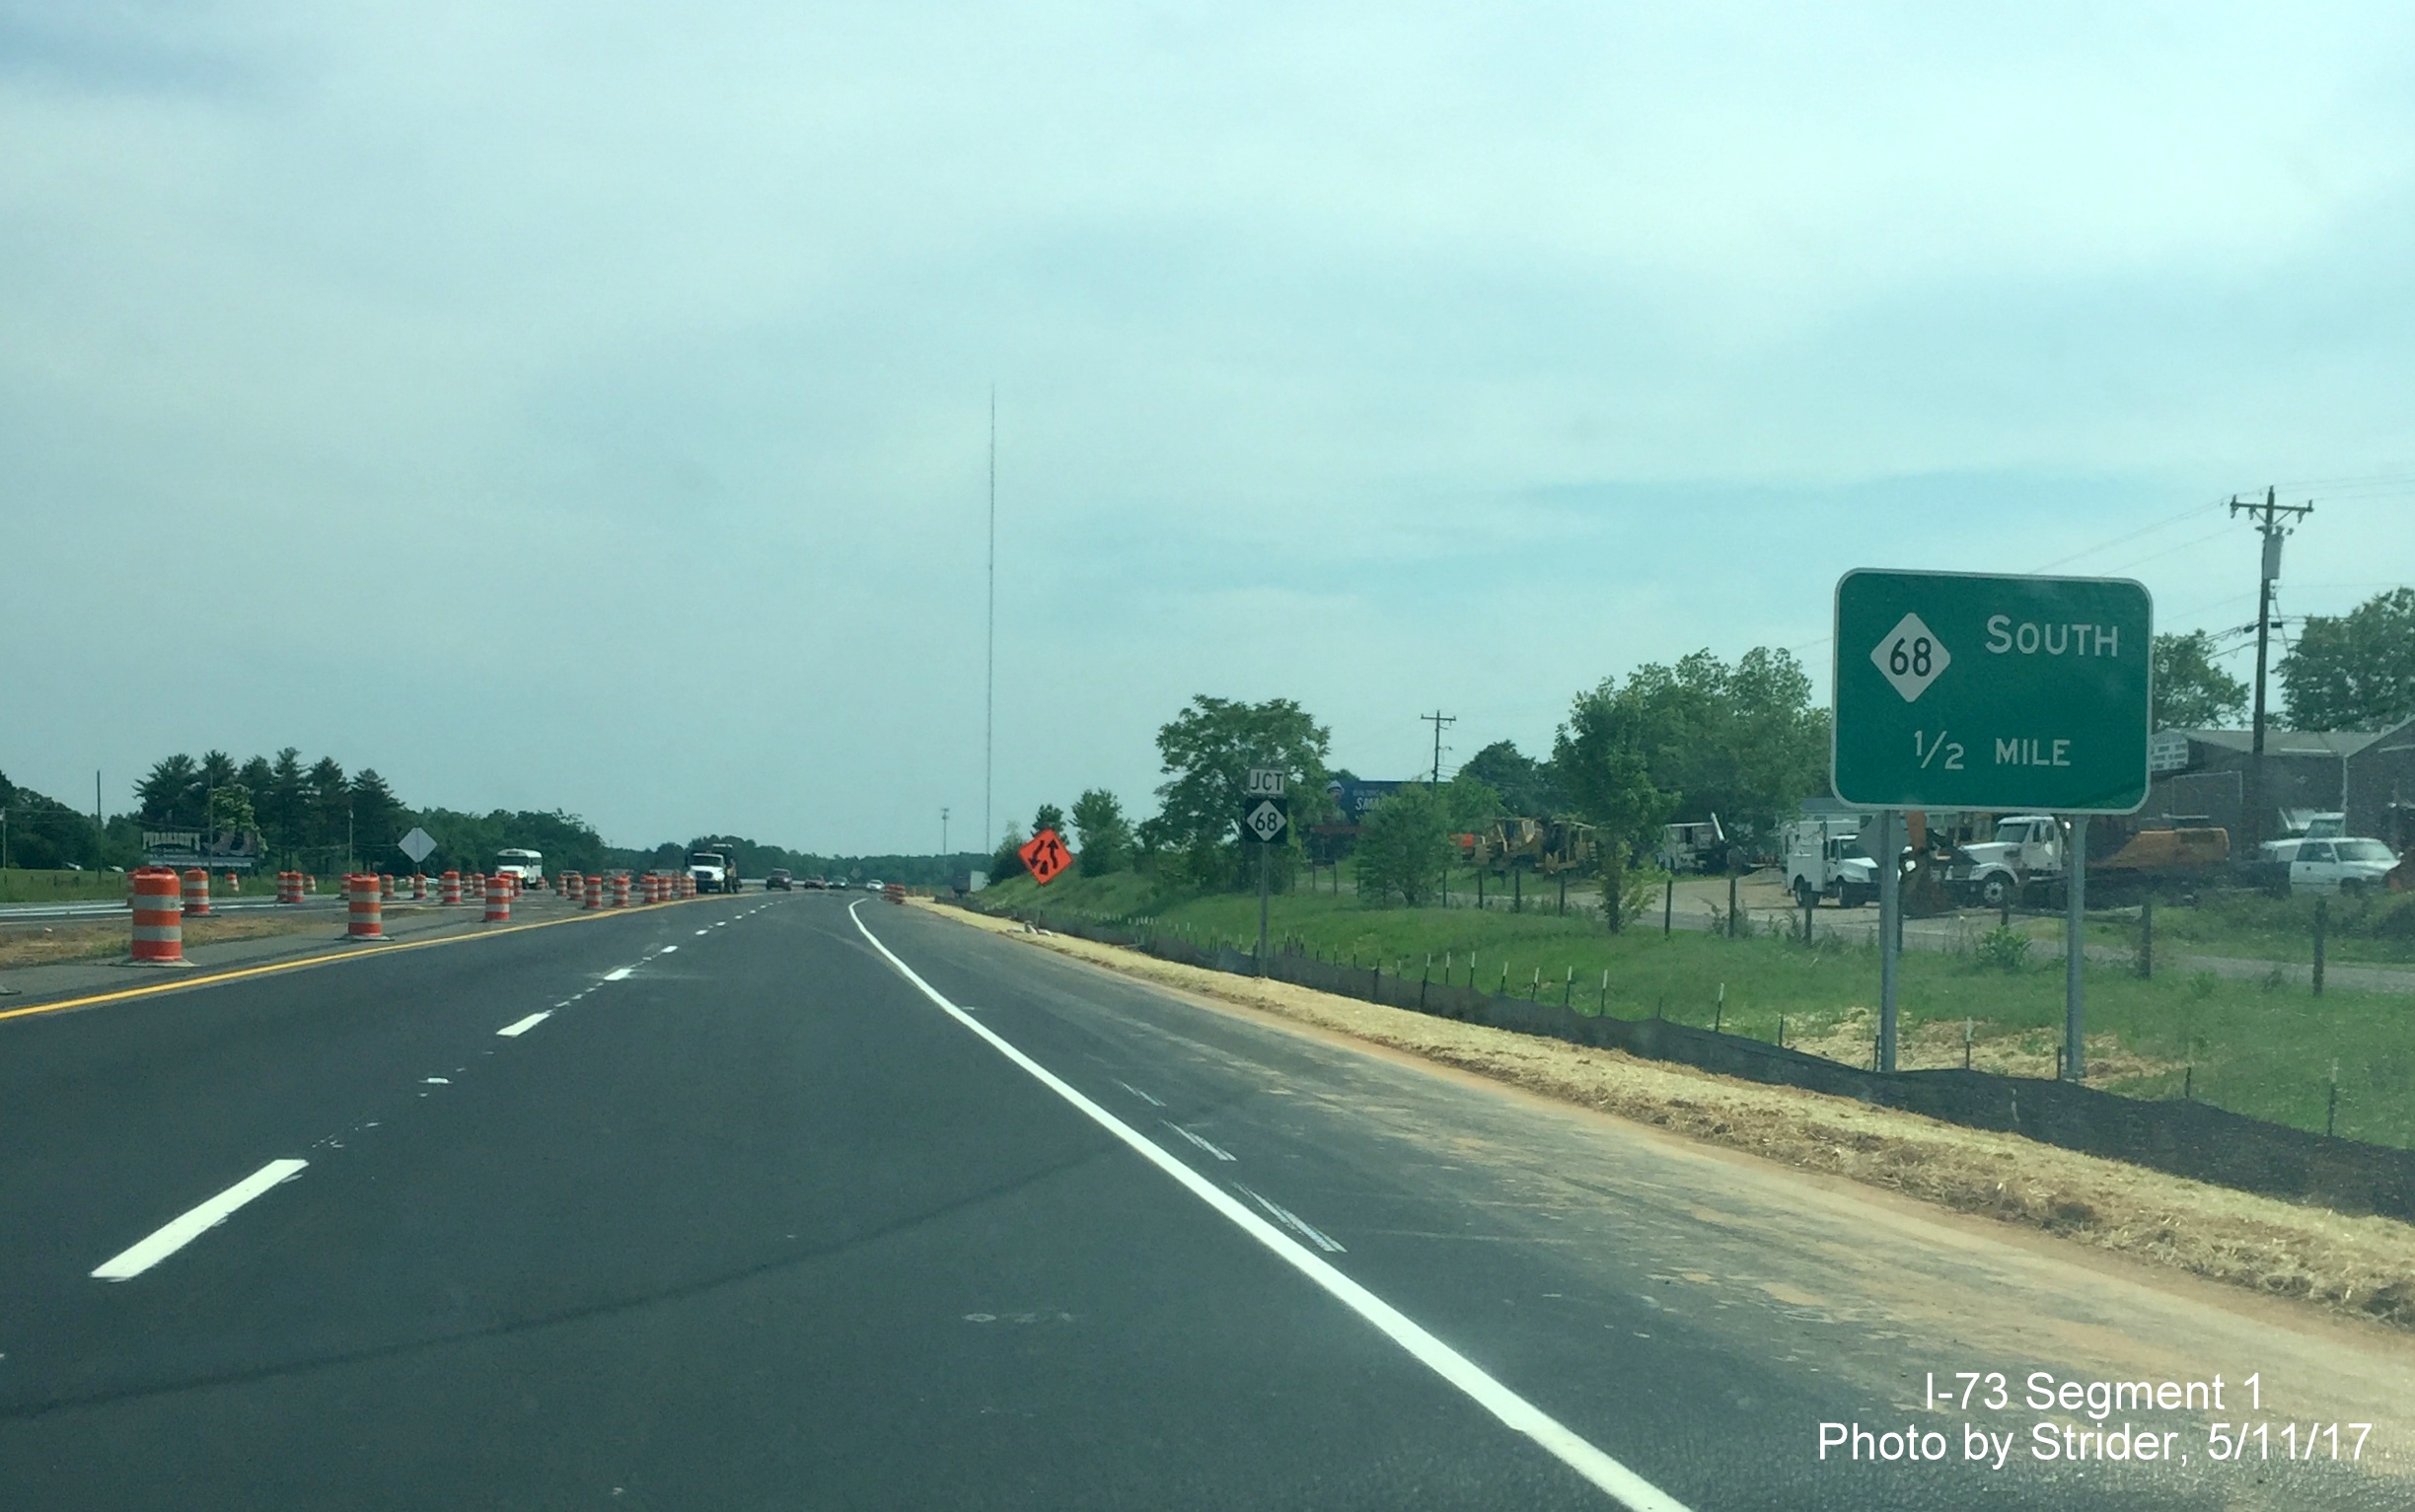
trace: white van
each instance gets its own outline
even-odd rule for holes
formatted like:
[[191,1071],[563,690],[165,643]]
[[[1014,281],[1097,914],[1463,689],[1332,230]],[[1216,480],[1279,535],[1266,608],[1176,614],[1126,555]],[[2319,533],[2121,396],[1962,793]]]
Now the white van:
[[545,876],[541,852],[529,849],[507,848],[497,852],[496,874],[517,877],[523,891],[534,889],[543,882]]

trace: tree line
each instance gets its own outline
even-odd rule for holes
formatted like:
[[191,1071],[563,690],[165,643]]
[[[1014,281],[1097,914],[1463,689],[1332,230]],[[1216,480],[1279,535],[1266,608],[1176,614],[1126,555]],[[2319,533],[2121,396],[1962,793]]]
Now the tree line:
[[[672,869],[683,866],[689,850],[710,843],[735,851],[742,876],[759,878],[779,867],[798,875],[943,885],[953,873],[981,863],[980,856],[827,856],[733,836],[699,836],[639,849],[612,845],[580,816],[559,810],[472,812],[407,804],[372,766],[349,772],[331,756],[306,761],[298,748],[239,761],[223,751],[174,755],[157,761],[133,787],[134,811],[110,817],[97,828],[94,814],[13,783],[0,773],[0,862],[32,870],[141,865],[145,831],[244,831],[260,836],[262,868],[330,874],[355,867],[394,872],[487,871],[504,848],[538,850],[550,872]],[[416,827],[436,843],[417,866],[399,849],[399,841]]]
[[[1809,678],[1791,652],[1758,646],[1730,663],[1704,649],[1670,664],[1647,664],[1575,693],[1546,755],[1530,756],[1505,739],[1484,746],[1446,783],[1407,783],[1363,814],[1354,848],[1362,899],[1425,903],[1441,883],[1461,835],[1509,817],[1575,820],[1594,828],[1600,887],[1614,928],[1631,905],[1631,871],[1655,849],[1664,825],[1713,819],[1748,853],[1774,851],[1780,828],[1807,796],[1828,791],[1829,714],[1811,703]],[[1158,813],[1134,826],[1114,793],[1084,791],[1069,813],[1044,803],[1030,828],[1065,830],[1086,876],[1139,867],[1171,886],[1212,891],[1255,887],[1254,859],[1238,828],[1247,770],[1272,765],[1290,774],[1290,829],[1270,855],[1276,888],[1291,887],[1304,862],[1303,834],[1336,813],[1327,783],[1354,774],[1330,767],[1330,730],[1292,699],[1246,702],[1200,694],[1158,730]],[[2280,666],[2286,717],[2297,728],[2380,728],[2415,716],[2415,590],[2395,589],[2339,617],[2309,616]],[[2197,631],[2153,639],[2154,720],[2158,728],[2232,725],[2244,717],[2249,688],[2222,668],[2215,636]],[[1021,828],[1011,830],[990,862],[992,876],[1020,875]]]

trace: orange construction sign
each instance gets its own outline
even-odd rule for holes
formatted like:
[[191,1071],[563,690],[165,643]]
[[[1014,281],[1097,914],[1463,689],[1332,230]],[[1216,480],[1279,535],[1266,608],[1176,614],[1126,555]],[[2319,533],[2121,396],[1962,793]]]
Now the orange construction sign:
[[1036,883],[1046,885],[1070,864],[1072,856],[1055,829],[1044,829],[1018,849],[1019,856]]

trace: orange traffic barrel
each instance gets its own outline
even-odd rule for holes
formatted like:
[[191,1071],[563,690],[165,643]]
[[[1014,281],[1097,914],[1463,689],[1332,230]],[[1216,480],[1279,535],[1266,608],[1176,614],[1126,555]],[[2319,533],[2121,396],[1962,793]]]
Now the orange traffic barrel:
[[280,904],[298,904],[301,900],[300,873],[291,871],[279,871],[276,878],[276,901]]
[[428,877],[422,873],[414,873],[411,880],[412,886],[412,897],[415,901],[425,901],[428,892]]
[[485,922],[507,922],[511,915],[511,878],[498,874],[487,879],[485,894],[483,918]]
[[383,939],[382,918],[382,893],[377,875],[357,874],[347,878],[347,937],[353,939]]
[[630,899],[629,876],[624,872],[615,874],[611,879],[611,906],[621,908],[628,906]]
[[195,868],[185,871],[183,878],[182,900],[183,913],[191,916],[207,916],[211,914],[210,900],[210,879],[205,869]]
[[182,933],[183,908],[179,874],[171,867],[142,867],[131,874],[132,898],[131,959],[138,963],[176,964],[183,962]]
[[583,908],[596,909],[603,906],[604,879],[598,874],[586,874],[583,879]]
[[390,899],[396,896],[396,885],[394,875],[381,873],[378,876],[379,888],[381,899]]
[[446,870],[440,876],[440,903],[446,905],[459,905],[462,901],[462,874],[457,870]]

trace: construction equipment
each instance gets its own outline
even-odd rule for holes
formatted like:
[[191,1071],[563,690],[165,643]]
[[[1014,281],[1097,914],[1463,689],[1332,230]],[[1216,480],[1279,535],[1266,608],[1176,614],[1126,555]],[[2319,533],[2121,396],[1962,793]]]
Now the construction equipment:
[[1483,831],[1458,836],[1463,861],[1476,870],[1502,875],[1513,869],[1550,876],[1583,872],[1592,866],[1596,852],[1595,830],[1592,826],[1573,821],[1512,817],[1499,821]]
[[[2229,831],[2217,827],[2145,828],[2118,816],[2100,816],[2088,828],[2088,889],[2091,901],[2104,906],[2153,894],[2186,896],[2232,880]],[[1965,900],[1999,908],[2016,901],[2042,906],[2055,900],[2067,876],[2068,826],[2053,816],[2030,814],[2000,817],[1993,841],[1957,846],[1947,873],[1948,886]]]

